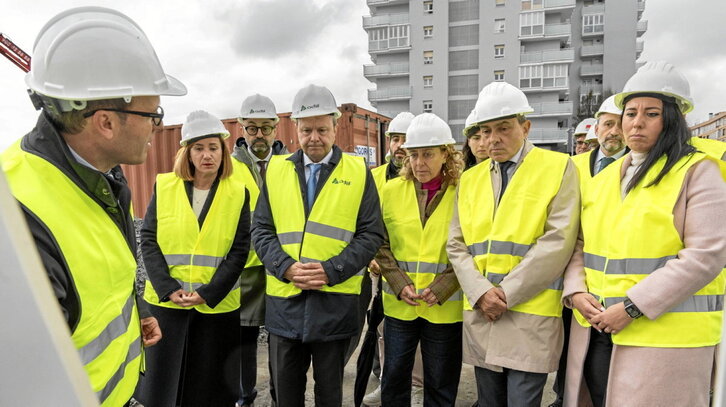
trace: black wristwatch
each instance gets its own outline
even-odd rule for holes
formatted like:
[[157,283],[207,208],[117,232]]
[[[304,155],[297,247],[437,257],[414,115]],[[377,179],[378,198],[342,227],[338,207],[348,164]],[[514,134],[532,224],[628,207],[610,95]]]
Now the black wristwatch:
[[630,299],[626,297],[626,298],[623,302],[626,313],[633,319],[636,319],[642,316],[643,314],[637,307]]

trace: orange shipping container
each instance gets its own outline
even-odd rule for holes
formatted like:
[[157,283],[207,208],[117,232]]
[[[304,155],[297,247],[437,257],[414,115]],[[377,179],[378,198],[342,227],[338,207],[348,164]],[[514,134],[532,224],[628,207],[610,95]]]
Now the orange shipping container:
[[[336,145],[345,152],[364,156],[368,150],[371,155],[368,163],[373,167],[382,164],[386,153],[385,130],[391,118],[359,107],[354,104],[343,104],[339,108],[342,113],[336,131]],[[143,218],[152,194],[156,176],[158,174],[172,171],[175,157],[181,137],[181,124],[163,126],[156,133],[145,164],[136,165],[122,165],[132,193],[135,217]],[[279,114],[280,120],[277,126],[277,139],[283,142],[291,153],[300,148],[294,123],[290,118],[290,112]],[[221,120],[231,135],[226,141],[231,151],[237,139],[242,137],[243,128],[234,117],[233,119]]]

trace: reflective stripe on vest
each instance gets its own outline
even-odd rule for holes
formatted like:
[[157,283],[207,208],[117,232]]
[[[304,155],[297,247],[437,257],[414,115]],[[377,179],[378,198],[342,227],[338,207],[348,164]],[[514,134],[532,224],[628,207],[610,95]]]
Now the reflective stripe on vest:
[[[544,232],[548,206],[559,190],[569,160],[568,156],[534,147],[522,159],[520,166],[514,174],[499,204],[495,204],[490,166],[476,166],[463,174],[459,190],[458,207],[462,234],[477,267],[488,280],[496,285],[500,284],[511,270],[518,265],[534,243]],[[513,306],[511,310],[535,315],[560,317],[562,308],[560,300],[563,283],[561,276],[545,289],[524,303]],[[464,310],[472,310],[469,299],[464,297]]]
[[[422,227],[414,182],[399,177],[386,183],[382,191],[382,215],[389,237],[391,251],[398,264],[399,268],[405,272],[414,284],[416,291],[420,293],[432,284],[436,277],[449,267],[446,245],[449,227],[453,213],[453,209],[456,187],[452,185],[448,187],[434,211]],[[452,323],[462,321],[462,295],[460,289],[444,302],[430,307],[423,301],[419,300],[420,306],[411,306],[400,300],[393,293],[384,276],[383,304],[386,315],[403,320],[413,320],[419,317],[433,323]]]
[[[172,173],[157,175],[156,191],[157,215],[157,241],[169,268],[169,275],[178,281],[186,291],[193,292],[203,285],[209,283],[230,249],[236,234],[241,209],[245,202],[245,188],[239,179],[229,177],[219,181],[214,197],[201,229],[188,198],[183,180]],[[239,280],[219,304],[212,308],[205,304],[193,306],[197,311],[208,314],[229,312],[239,308],[240,303]],[[169,308],[188,309],[193,307],[182,307],[170,301],[160,302],[152,282],[147,279],[144,297],[150,304]]]
[[[656,176],[665,165],[665,156],[658,160],[650,169],[642,181],[622,199],[620,178],[622,161],[617,165],[610,165],[597,176],[583,198],[582,226],[584,242],[584,263],[588,290],[607,307],[620,303],[626,298],[627,290],[678,257],[678,252],[685,247],[673,222],[673,209],[680,195],[686,175],[692,166],[708,157],[701,152],[680,159],[657,185],[646,187]],[[626,328],[612,336],[613,343],[621,345],[655,347],[692,347],[711,346],[720,342],[723,311],[723,297],[726,285],[726,280],[722,271],[715,279],[681,303],[654,320],[643,317],[633,320]],[[582,326],[590,326],[580,312],[574,312],[575,317]]]
[[[242,187],[246,188],[249,193],[250,209],[250,222],[252,223],[254,216],[254,211],[260,190],[252,174],[247,166],[232,156],[233,169],[234,167],[232,178],[241,180]],[[255,251],[254,246],[250,241],[250,249],[245,268],[248,268],[262,265],[262,264]]]
[[[40,157],[21,151],[19,140],[2,154],[3,168],[14,196],[47,227],[61,252],[80,300],[80,318],[71,338],[78,350],[92,388],[103,406],[119,406],[127,402],[135,390],[141,364],[140,323],[136,306],[134,287],[136,272],[136,261],[122,232],[101,206],[85,193],[59,169]],[[49,204],[49,196],[54,201]]]
[[[362,158],[343,154],[316,198],[308,218],[305,218],[305,211],[298,176],[293,162],[287,159],[291,155],[273,156],[267,168],[266,181],[270,207],[280,245],[284,251],[294,259],[303,263],[323,262],[339,254],[351,241],[355,233],[358,213],[366,183],[366,167]],[[301,290],[290,283],[283,282],[268,270],[266,284],[266,293],[271,296],[280,297],[290,297],[300,294]],[[324,285],[321,291],[332,293],[359,294],[361,289],[363,270],[355,275],[340,283],[333,286]]]

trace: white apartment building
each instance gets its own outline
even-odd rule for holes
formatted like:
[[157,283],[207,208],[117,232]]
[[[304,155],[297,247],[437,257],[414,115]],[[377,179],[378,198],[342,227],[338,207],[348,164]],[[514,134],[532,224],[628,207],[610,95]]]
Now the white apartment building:
[[529,116],[533,123],[529,139],[542,146],[565,151],[569,134],[576,124],[577,109],[582,99],[598,106],[603,97],[619,91],[636,69],[636,61],[643,49],[642,35],[647,29],[647,21],[640,21],[645,4],[643,0],[366,0],[372,14],[363,17],[363,28],[367,31],[372,64],[364,66],[364,76],[377,86],[368,93],[369,102],[381,113],[392,117],[403,110],[414,113],[433,112],[448,122],[458,141],[464,141],[461,131],[481,89],[492,81],[506,81],[524,90],[535,112]]

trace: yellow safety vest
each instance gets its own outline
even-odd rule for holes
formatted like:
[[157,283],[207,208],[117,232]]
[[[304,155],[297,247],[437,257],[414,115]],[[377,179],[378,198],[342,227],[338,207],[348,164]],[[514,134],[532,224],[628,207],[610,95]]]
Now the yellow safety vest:
[[[522,159],[520,166],[514,174],[496,210],[489,166],[484,165],[476,166],[463,174],[459,190],[458,207],[463,237],[478,268],[489,281],[497,286],[518,263],[543,233],[547,217],[547,208],[559,190],[570,157],[565,155],[535,147]],[[542,316],[560,317],[562,309],[561,302],[563,279],[559,278],[548,287],[526,302],[514,306],[509,310]],[[464,310],[472,310],[468,299],[464,299]]]
[[382,196],[382,192],[383,188],[387,181],[387,169],[390,163],[386,163],[371,170],[372,175],[377,188],[378,193],[380,199]]
[[[681,192],[682,185],[689,169],[703,159],[712,159],[701,153],[696,153],[681,159],[657,185],[646,188],[664,166],[666,158],[662,157],[652,166],[642,181],[622,199],[621,194],[621,164],[608,166],[594,181],[593,185],[583,197],[582,226],[584,241],[584,261],[588,290],[607,307],[622,302],[626,296],[627,290],[664,266],[667,261],[678,257],[679,251],[685,247],[673,223],[673,209]],[[612,336],[613,343],[621,345],[656,347],[697,347],[714,345],[720,342],[723,311],[723,300],[726,281],[723,273],[681,304],[654,320],[643,317],[634,320],[622,331]],[[576,309],[574,315],[582,326],[590,326]]]
[[[233,157],[232,160],[234,169],[232,175],[236,179],[241,179],[242,187],[247,189],[249,191],[250,209],[250,221],[252,222],[254,215],[254,211],[260,190],[256,183],[252,174],[246,165]],[[250,249],[245,268],[248,268],[262,265],[262,264],[255,251],[254,246],[251,241],[250,245]]]
[[101,206],[85,193],[59,169],[39,156],[22,151],[19,140],[2,154],[3,168],[14,196],[47,227],[62,253],[80,300],[80,319],[71,337],[90,380],[90,384],[102,406],[121,406],[131,398],[137,383],[142,359],[141,331],[135,292],[136,261],[121,231]]
[[[224,259],[231,247],[236,233],[241,209],[245,202],[244,188],[240,188],[240,180],[229,177],[219,181],[214,198],[200,230],[197,218],[189,202],[183,180],[173,173],[157,174],[156,187],[157,221],[157,241],[169,268],[169,275],[178,281],[186,291],[193,292],[210,282],[218,266]],[[144,297],[150,304],[169,308],[186,309],[193,308],[200,312],[208,314],[230,312],[240,307],[239,281],[218,305],[212,309],[206,303],[190,307],[181,307],[171,301],[160,302],[152,282],[147,279]]]
[[[449,265],[446,247],[449,226],[452,219],[456,187],[450,184],[441,200],[423,228],[421,224],[414,182],[400,177],[387,182],[382,192],[382,214],[389,236],[391,250],[401,269],[405,271],[414,283],[415,288],[419,294],[434,281],[435,277],[446,269]],[[462,321],[462,293],[460,289],[441,305],[437,304],[431,307],[421,300],[419,306],[411,306],[398,299],[384,277],[383,284],[383,296],[384,314],[402,320],[413,320],[420,317],[434,323],[452,323]]]
[[[323,262],[339,254],[351,241],[356,230],[357,217],[366,183],[366,165],[362,158],[343,154],[321,190],[314,203],[308,219],[305,218],[305,211],[298,176],[293,162],[287,159],[290,155],[273,156],[267,168],[266,179],[269,202],[278,239],[283,250],[295,260],[304,263]],[[290,297],[300,294],[301,290],[290,283],[284,282],[268,271],[266,282],[266,295],[278,297]],[[331,293],[360,294],[364,268],[358,274],[334,286],[324,285],[321,291]]]
[[717,159],[717,160],[721,160],[726,152],[726,142],[716,140],[699,138],[700,137],[692,137],[690,140],[692,145],[697,149]]
[[589,152],[569,157],[577,168],[580,180],[580,184],[582,184],[587,180],[592,178],[590,167],[590,156],[592,152]]

